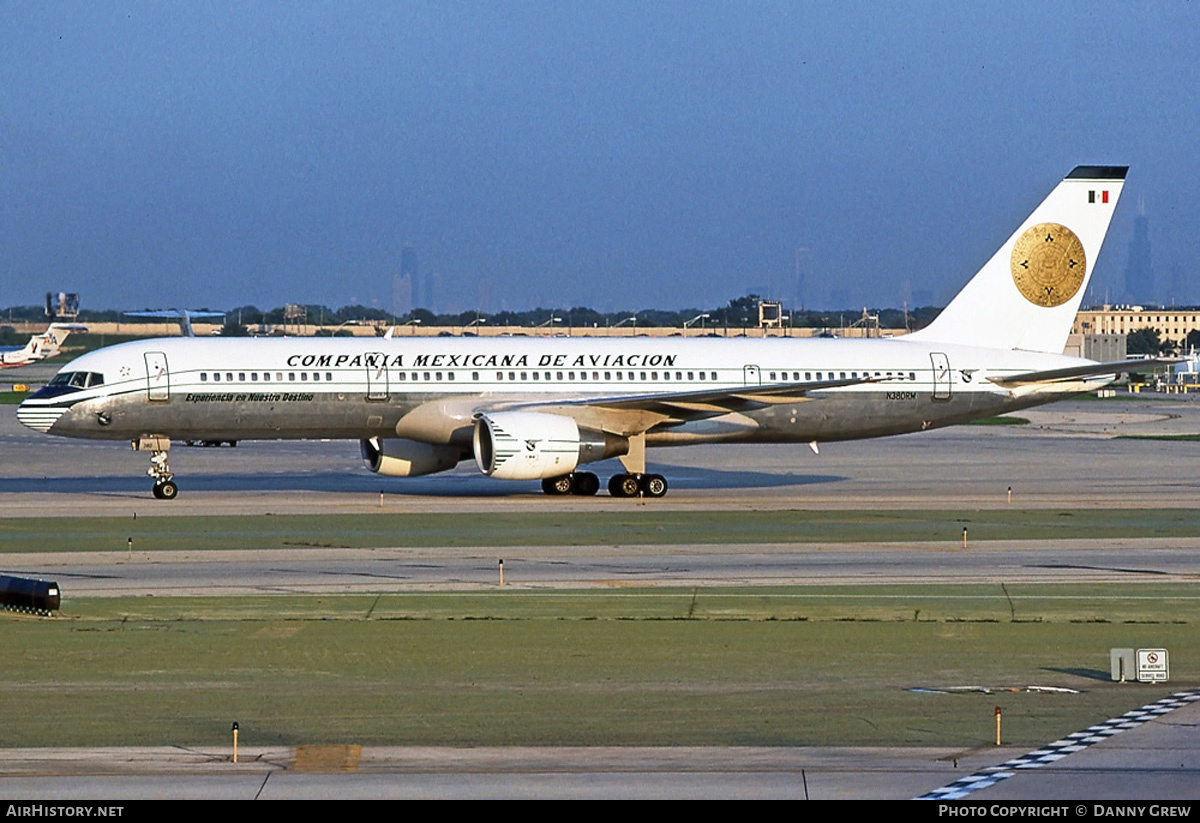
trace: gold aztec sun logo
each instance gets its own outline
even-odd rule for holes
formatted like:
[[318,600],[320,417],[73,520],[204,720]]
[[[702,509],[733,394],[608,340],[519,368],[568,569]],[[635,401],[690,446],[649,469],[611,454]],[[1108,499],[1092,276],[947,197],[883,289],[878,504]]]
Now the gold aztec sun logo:
[[1036,305],[1049,308],[1064,304],[1077,293],[1083,282],[1086,271],[1086,260],[1082,242],[1070,229],[1055,223],[1041,223],[1028,228],[1014,244],[1011,259],[1011,271],[1015,285],[1025,298]]

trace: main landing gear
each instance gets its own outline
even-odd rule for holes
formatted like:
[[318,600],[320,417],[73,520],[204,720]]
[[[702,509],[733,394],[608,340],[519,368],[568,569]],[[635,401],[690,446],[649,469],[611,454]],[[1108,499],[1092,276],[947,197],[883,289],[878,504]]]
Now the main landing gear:
[[542,491],[549,495],[565,495],[572,494],[582,496],[596,495],[600,486],[599,478],[595,474],[588,472],[576,472],[571,474],[546,479],[542,481]]
[[[615,475],[609,480],[608,491],[613,497],[628,498],[636,497],[640,494],[652,498],[664,497],[668,489],[668,483],[664,476],[656,474],[640,474],[624,473]],[[582,496],[595,495],[599,489],[599,479],[595,474],[588,472],[578,472],[542,480],[542,491],[549,495],[565,495],[572,494]]]
[[[632,498],[640,495],[651,498],[661,498],[667,493],[668,483],[663,475],[646,473],[645,448],[645,432],[629,436],[628,453],[618,456],[627,473],[616,474],[609,480],[608,489],[611,496],[621,498]],[[542,487],[545,494],[556,495],[574,494],[579,495],[595,495],[600,485],[597,476],[589,472],[577,472],[543,480]]]
[[610,480],[608,486],[610,494],[615,497],[631,498],[643,493],[644,497],[661,498],[667,493],[668,483],[664,476],[656,474],[636,474],[628,473],[614,475]]
[[136,451],[151,451],[150,466],[147,470],[147,474],[155,481],[152,491],[155,498],[167,500],[174,499],[178,493],[178,487],[173,481],[173,475],[167,462],[170,445],[170,439],[163,437],[151,436],[132,441],[132,448]]

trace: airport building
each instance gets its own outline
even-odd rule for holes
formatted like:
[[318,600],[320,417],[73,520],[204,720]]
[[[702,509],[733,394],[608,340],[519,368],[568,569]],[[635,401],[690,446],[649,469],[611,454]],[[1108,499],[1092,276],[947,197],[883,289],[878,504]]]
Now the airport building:
[[1072,356],[1081,357],[1101,362],[1114,362],[1126,359],[1127,355],[1126,334],[1083,334],[1072,332],[1069,336],[1063,353]]
[[1156,328],[1162,342],[1180,349],[1184,347],[1188,334],[1193,331],[1200,331],[1200,309],[1160,309],[1137,306],[1103,306],[1098,309],[1085,309],[1078,312],[1071,333],[1088,336],[1101,335],[1126,335],[1143,328]]

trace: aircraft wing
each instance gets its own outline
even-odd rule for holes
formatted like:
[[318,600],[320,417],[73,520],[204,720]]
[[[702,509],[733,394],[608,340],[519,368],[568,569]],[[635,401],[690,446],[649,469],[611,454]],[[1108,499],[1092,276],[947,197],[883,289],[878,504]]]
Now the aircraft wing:
[[813,394],[824,390],[877,382],[886,382],[888,378],[863,377],[851,379],[768,384],[717,389],[620,396],[596,396],[557,401],[539,401],[504,404],[504,410],[537,410],[571,417],[581,424],[625,435],[638,434],[660,425],[676,425],[690,421],[755,410],[771,405],[810,401],[821,399]]
[[986,379],[1003,388],[1015,388],[1028,385],[1067,382],[1090,376],[1128,373],[1162,365],[1170,365],[1183,362],[1185,358],[1171,357],[1161,357],[1097,363],[1088,365],[1022,373],[1013,375],[990,377]]

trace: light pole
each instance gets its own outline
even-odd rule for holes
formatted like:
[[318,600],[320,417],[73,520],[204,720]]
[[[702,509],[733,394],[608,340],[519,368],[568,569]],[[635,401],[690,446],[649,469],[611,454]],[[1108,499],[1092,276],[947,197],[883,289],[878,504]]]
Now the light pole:
[[686,330],[700,320],[702,331],[704,327],[703,321],[711,316],[707,313],[702,313],[683,323],[684,335],[686,338]]
[[612,328],[618,328],[626,323],[631,322],[633,323],[633,328],[637,329],[636,328],[636,315],[624,319],[615,324]]

